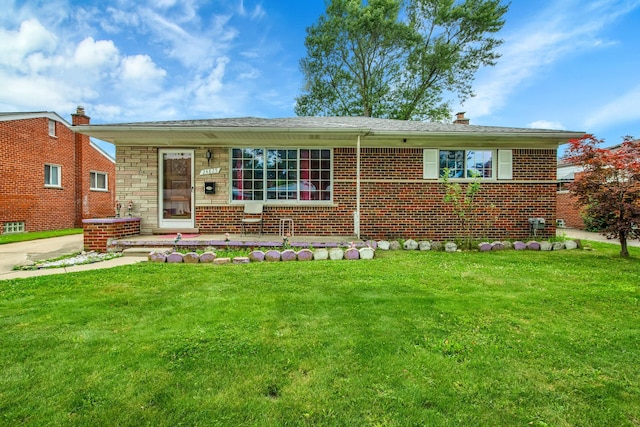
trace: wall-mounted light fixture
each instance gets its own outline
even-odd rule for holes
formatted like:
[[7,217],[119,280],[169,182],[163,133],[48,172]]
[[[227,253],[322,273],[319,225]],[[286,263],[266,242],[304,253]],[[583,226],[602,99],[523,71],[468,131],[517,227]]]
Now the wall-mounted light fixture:
[[209,166],[210,164],[210,162],[212,157],[212,153],[210,149],[207,149],[206,156],[207,162]]

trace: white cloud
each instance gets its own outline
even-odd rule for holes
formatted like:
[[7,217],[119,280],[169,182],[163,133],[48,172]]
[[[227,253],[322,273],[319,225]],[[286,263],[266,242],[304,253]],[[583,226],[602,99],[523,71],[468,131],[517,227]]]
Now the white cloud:
[[36,19],[30,19],[21,23],[18,31],[8,31],[0,28],[0,63],[19,68],[22,61],[31,54],[39,52],[48,53],[54,51],[57,45],[57,40],[56,36],[43,27],[41,23]]
[[597,48],[602,49],[617,43],[616,41],[602,40],[598,34],[601,30],[622,15],[640,6],[640,1],[610,0],[592,1],[586,5],[583,1],[572,0],[552,3],[536,15],[530,17],[529,24],[505,36],[505,42],[500,49],[502,56],[495,67],[481,70],[474,89],[476,96],[465,102],[464,109],[474,117],[486,116],[505,105],[507,101],[521,86],[534,79],[548,67],[569,55],[575,55]]
[[86,37],[77,47],[74,54],[74,61],[79,67],[90,68],[115,67],[119,62],[119,52],[112,40],[100,40],[96,42],[92,37]]
[[[615,124],[626,123],[636,121],[640,121],[640,110],[638,107],[638,101],[640,98],[640,84],[622,95],[599,108],[586,118],[585,123],[585,127],[590,129],[601,127],[605,128]],[[634,124],[637,128],[639,123]]]
[[163,79],[166,75],[166,71],[160,68],[158,68],[151,58],[147,55],[136,55],[134,56],[127,57],[122,60],[122,72],[121,76],[124,81],[133,81],[137,82],[144,81],[158,81]]

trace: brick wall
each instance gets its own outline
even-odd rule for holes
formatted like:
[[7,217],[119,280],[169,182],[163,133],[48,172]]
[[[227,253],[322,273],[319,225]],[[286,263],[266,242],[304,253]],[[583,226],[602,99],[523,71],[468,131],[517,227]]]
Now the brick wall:
[[[79,165],[76,135],[65,123],[56,121],[56,136],[49,136],[49,119],[45,117],[25,119],[0,121],[0,213],[0,233],[4,222],[24,222],[26,231],[37,231],[70,228],[81,225],[80,220],[84,217],[96,217],[106,215],[113,210],[107,208],[114,196],[115,174],[115,165],[90,145],[89,138],[85,137],[80,140],[83,161]],[[109,192],[98,194],[89,190],[89,169],[109,173],[111,184]],[[44,187],[44,164],[57,165],[61,167],[61,188]]]
[[559,219],[563,219],[566,227],[580,229],[584,229],[585,225],[581,214],[582,210],[577,203],[575,199],[569,191],[557,191],[557,208],[556,217]]
[[[8,121],[0,122],[0,201],[0,223],[24,220],[26,231],[71,228],[75,226],[75,153],[73,132],[62,123],[56,122],[56,137],[50,136],[48,130],[48,117]],[[44,188],[44,164],[60,165],[61,169],[61,188]]]
[[[444,202],[444,192],[441,182],[422,180],[422,149],[362,149],[361,154],[361,210],[360,229],[362,237],[378,239],[383,238],[452,239],[462,235],[459,219],[453,212],[450,204]],[[473,233],[475,237],[488,239],[517,238],[526,239],[530,234],[528,218],[537,217],[546,218],[546,227],[537,234],[546,236],[555,234],[556,187],[555,180],[556,150],[513,150],[513,181],[484,182],[476,200],[477,212]],[[353,213],[356,209],[356,154],[355,149],[334,149],[334,203],[330,206],[287,206],[265,205],[265,233],[278,233],[279,218],[293,218],[297,234],[320,235],[326,234],[353,235]],[[196,212],[196,225],[201,232],[220,233],[239,233],[243,209],[242,205],[202,206],[197,201]],[[217,185],[228,189],[226,178]]]
[[82,221],[84,233],[84,250],[91,251],[105,252],[108,246],[109,240],[113,238],[116,239],[140,234],[140,218],[132,218],[90,219],[86,219]]

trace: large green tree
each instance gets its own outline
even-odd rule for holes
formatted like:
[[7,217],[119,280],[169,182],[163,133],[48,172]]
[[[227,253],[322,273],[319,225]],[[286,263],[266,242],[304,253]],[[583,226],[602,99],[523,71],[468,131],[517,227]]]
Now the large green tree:
[[301,69],[305,77],[303,92],[296,100],[295,112],[299,115],[368,116],[410,120],[447,120],[451,113],[451,98],[456,96],[463,101],[472,95],[472,83],[477,70],[482,66],[494,65],[499,56],[496,49],[502,42],[494,36],[504,25],[503,16],[509,7],[498,0],[370,0],[365,3],[360,0],[328,0],[326,12],[315,24],[307,28],[305,43],[307,55],[301,62]]

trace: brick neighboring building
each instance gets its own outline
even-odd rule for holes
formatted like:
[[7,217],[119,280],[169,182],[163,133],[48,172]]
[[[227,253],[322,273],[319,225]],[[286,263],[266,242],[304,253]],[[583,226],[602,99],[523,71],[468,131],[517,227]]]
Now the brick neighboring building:
[[[557,210],[556,215],[560,224],[566,227],[580,229],[586,228],[582,215],[583,209],[568,189],[567,185],[574,181],[576,175],[580,174],[583,170],[581,166],[569,163],[561,159],[557,165],[557,178],[558,182],[557,201]],[[619,144],[605,148],[614,152],[620,148],[623,144]],[[640,140],[635,140],[630,142],[636,144],[640,143]]]
[[73,126],[54,112],[0,112],[0,233],[24,231],[28,232],[82,227],[82,219],[114,215],[115,185],[115,160],[91,141],[89,136],[74,132],[75,125],[88,125],[91,121],[80,106],[72,117]]
[[585,225],[582,216],[582,210],[574,197],[566,186],[574,180],[575,174],[581,171],[581,167],[563,161],[559,161],[557,167],[557,178],[558,182],[557,195],[557,207],[556,216],[559,226],[578,229],[584,229]]
[[536,232],[540,236],[553,236],[555,232],[556,206],[556,159],[558,146],[584,134],[579,132],[469,125],[462,113],[454,124],[430,123],[357,117],[298,117],[279,119],[244,118],[135,123],[81,126],[79,131],[116,145],[118,199],[133,202],[133,216],[140,218],[142,234],[182,231],[219,234],[240,233],[244,204],[255,202],[264,203],[264,233],[277,234],[281,218],[293,218],[296,235],[340,235],[374,239],[399,238],[442,240],[461,237],[458,219],[444,199],[444,189],[440,177],[444,167],[454,168],[452,180],[465,184],[470,182],[469,171],[474,170],[482,175],[482,188],[476,199],[480,214],[473,233],[479,239],[524,239],[532,234],[528,218],[545,218],[546,227]]

